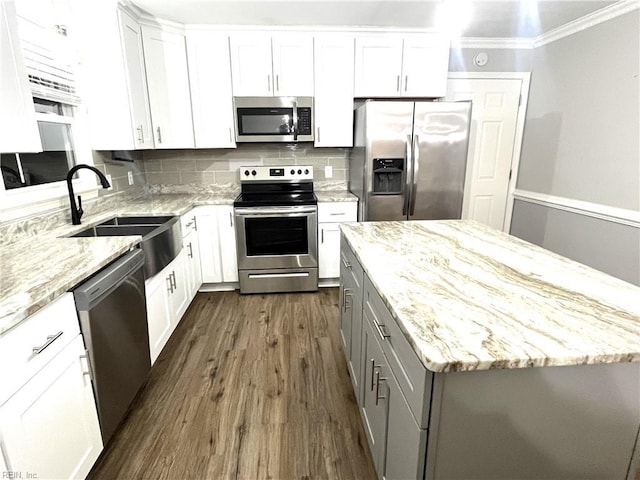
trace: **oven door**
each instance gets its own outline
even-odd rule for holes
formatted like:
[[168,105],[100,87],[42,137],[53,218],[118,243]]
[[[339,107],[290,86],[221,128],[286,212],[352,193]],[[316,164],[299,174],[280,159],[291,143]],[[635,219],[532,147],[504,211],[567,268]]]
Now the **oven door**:
[[238,261],[238,270],[246,270],[306,267],[317,267],[317,206],[281,206],[277,207],[235,207]]

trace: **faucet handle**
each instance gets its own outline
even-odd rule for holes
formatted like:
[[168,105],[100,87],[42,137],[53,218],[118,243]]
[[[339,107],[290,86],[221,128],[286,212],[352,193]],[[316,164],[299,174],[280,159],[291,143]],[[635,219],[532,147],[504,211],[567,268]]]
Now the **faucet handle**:
[[77,208],[78,214],[78,218],[79,220],[82,216],[84,212],[82,208],[82,204],[81,197],[82,196],[78,195],[78,210]]

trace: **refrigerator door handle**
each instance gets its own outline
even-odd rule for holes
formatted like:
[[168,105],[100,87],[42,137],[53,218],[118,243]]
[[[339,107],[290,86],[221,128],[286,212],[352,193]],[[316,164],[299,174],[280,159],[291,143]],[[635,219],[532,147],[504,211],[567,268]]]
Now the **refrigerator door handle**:
[[415,207],[417,194],[418,181],[419,167],[419,136],[414,134],[413,143],[413,160],[412,164],[413,176],[413,185],[411,190],[411,194],[410,209],[409,216],[414,215],[415,211]]
[[404,191],[403,206],[403,216],[406,216],[408,211],[411,188],[411,178],[410,173],[412,170],[411,166],[412,160],[412,140],[411,135],[407,135],[406,148],[405,169],[406,183]]

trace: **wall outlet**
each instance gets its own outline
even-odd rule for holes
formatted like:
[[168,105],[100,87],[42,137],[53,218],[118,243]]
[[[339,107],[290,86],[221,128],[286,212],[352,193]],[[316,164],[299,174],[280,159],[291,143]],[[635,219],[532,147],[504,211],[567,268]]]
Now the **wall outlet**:
[[107,181],[108,181],[110,185],[107,190],[113,190],[113,185],[112,176],[109,174],[106,175]]
[[128,171],[127,173],[128,179],[128,183],[129,185],[133,185],[134,183],[133,173],[132,171]]
[[325,166],[324,169],[324,174],[325,178],[332,178],[333,174],[332,170],[332,166]]

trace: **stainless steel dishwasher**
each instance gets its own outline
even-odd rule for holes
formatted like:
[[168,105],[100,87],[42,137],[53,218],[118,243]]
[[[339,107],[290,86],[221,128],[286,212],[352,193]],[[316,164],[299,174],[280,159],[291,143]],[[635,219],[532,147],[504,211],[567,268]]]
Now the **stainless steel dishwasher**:
[[75,303],[88,356],[103,442],[106,445],[121,421],[135,396],[144,383],[151,368],[143,270],[144,254],[140,249],[135,249],[116,260],[74,290]]

